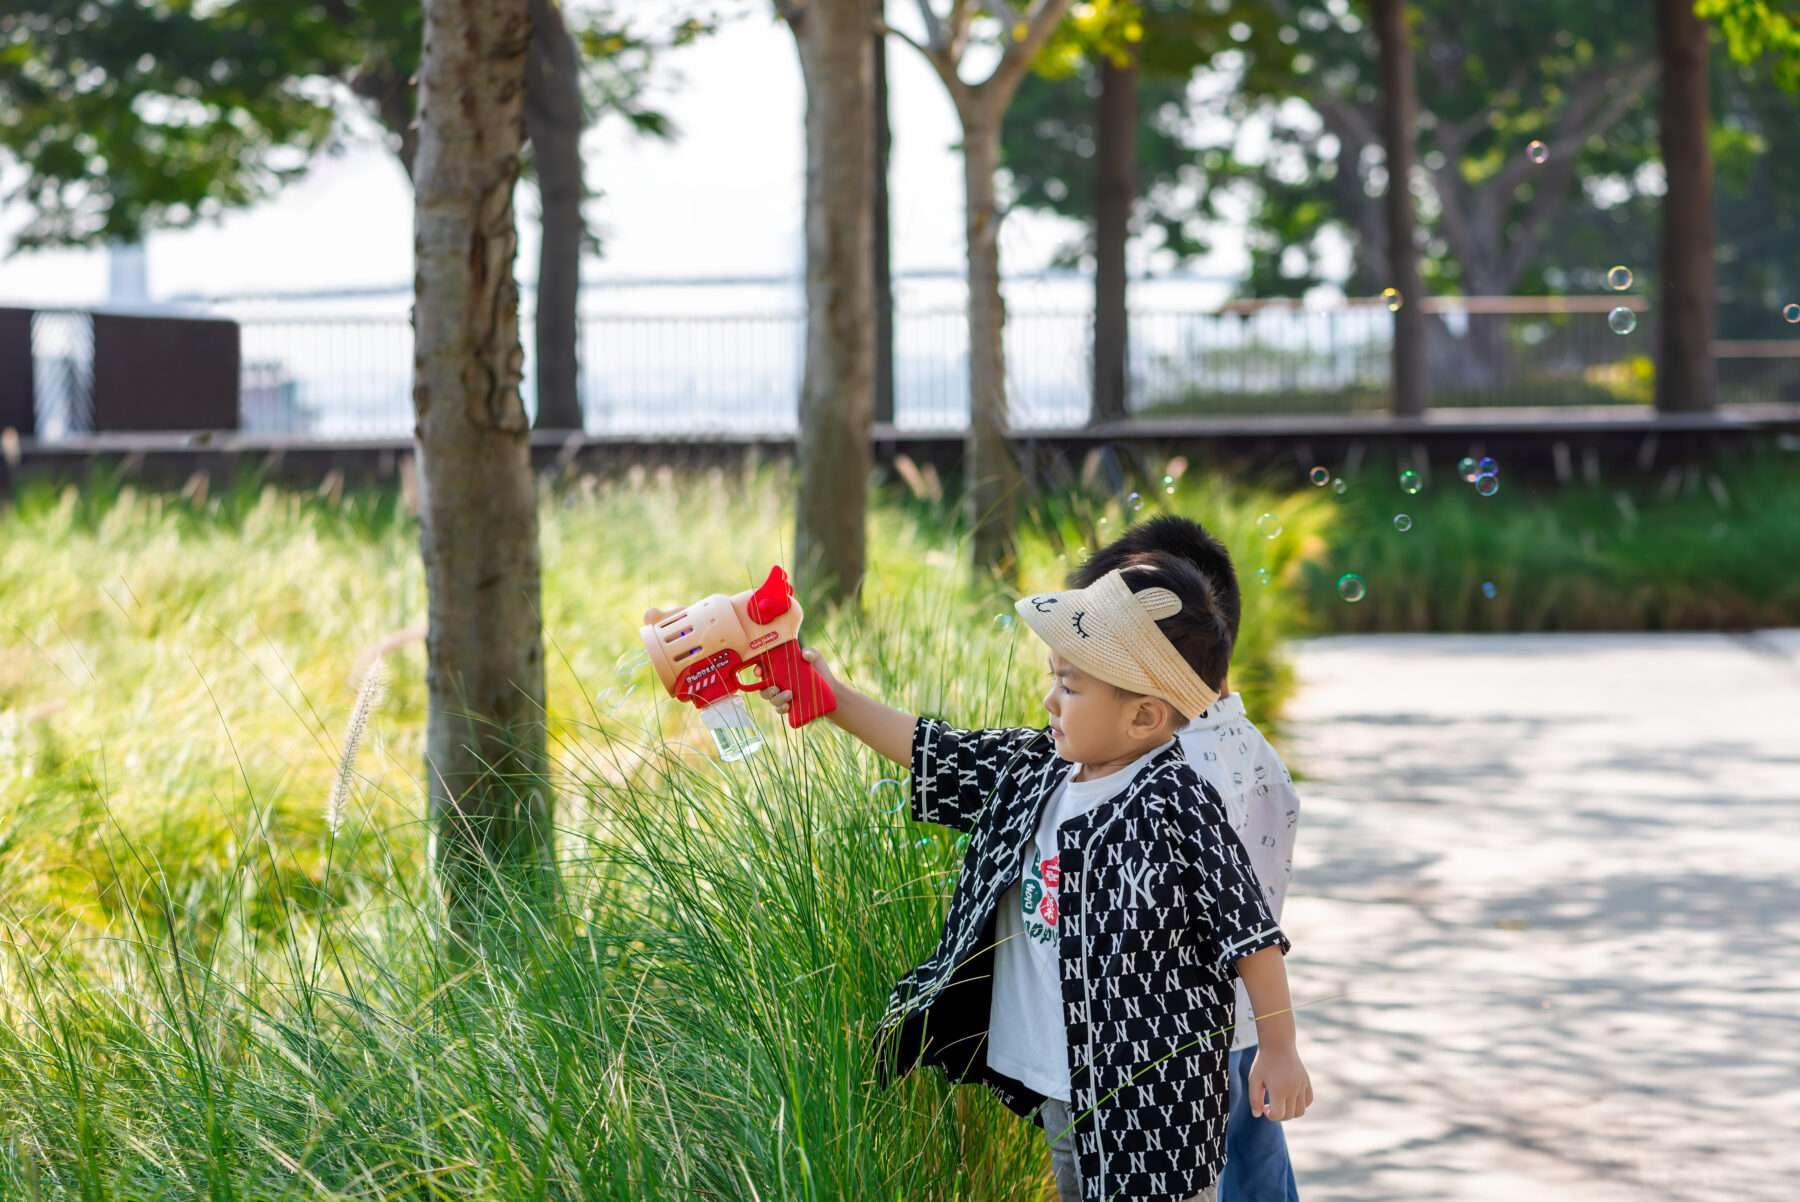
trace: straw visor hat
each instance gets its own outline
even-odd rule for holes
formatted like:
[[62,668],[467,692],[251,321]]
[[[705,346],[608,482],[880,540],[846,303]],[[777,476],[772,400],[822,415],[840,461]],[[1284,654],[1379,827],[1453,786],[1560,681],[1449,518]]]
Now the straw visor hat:
[[1015,606],[1021,617],[1050,648],[1091,676],[1134,692],[1159,697],[1173,704],[1188,720],[1196,717],[1217,701],[1218,695],[1182,657],[1155,623],[1182,610],[1183,602],[1173,591],[1156,586],[1134,594],[1119,570],[1113,570],[1087,588],[1035,594],[1020,599]]

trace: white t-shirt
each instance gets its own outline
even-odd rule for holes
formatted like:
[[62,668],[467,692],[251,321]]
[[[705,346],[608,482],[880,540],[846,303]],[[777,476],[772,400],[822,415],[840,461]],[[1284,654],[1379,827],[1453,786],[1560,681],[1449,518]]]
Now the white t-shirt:
[[[1292,872],[1292,861],[1300,804],[1284,762],[1248,718],[1240,695],[1233,693],[1223,698],[1176,733],[1190,764],[1220,795],[1229,818],[1247,852],[1271,916],[1279,923]],[[1247,991],[1240,976],[1234,980],[1238,1009],[1233,1051],[1255,1045],[1258,1038]]]
[[1027,844],[1020,881],[1002,895],[996,920],[996,946],[987,1053],[991,1068],[1050,1098],[1069,1101],[1071,1094],[1058,945],[1059,852],[1056,834],[1061,825],[1125,791],[1137,774],[1174,741],[1162,744],[1119,771],[1087,782],[1071,779],[1079,766],[1071,763],[1063,781],[1047,799],[1034,840]]

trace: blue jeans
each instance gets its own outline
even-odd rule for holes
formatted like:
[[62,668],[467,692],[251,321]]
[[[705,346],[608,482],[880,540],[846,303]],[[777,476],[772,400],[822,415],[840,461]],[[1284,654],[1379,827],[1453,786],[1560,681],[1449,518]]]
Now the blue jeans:
[[1219,1182],[1218,1202],[1298,1202],[1297,1187],[1280,1122],[1251,1115],[1248,1079],[1257,1048],[1253,1046],[1229,1054],[1230,1106],[1225,1139],[1226,1164]]

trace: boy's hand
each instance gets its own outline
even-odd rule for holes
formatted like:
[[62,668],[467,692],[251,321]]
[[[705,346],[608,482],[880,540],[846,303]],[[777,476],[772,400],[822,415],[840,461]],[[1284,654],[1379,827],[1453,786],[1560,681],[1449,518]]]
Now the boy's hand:
[[[835,693],[841,688],[840,683],[827,666],[821,652],[815,648],[803,648],[801,657],[820,674]],[[793,691],[780,689],[774,685],[768,685],[760,691],[760,695],[772,704],[778,714],[786,715],[793,698]]]
[[1250,1111],[1252,1115],[1279,1121],[1300,1117],[1313,1102],[1313,1093],[1309,1077],[1296,1051],[1290,1046],[1284,1049],[1270,1048],[1260,1043],[1249,1074]]

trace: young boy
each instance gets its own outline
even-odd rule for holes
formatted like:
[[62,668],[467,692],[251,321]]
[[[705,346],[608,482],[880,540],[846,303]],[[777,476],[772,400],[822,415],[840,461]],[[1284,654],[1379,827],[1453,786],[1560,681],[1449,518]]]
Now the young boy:
[[[977,1080],[1045,1129],[1064,1202],[1213,1202],[1223,1157],[1234,974],[1244,981],[1259,1021],[1261,1045],[1249,1075],[1253,1112],[1279,1121],[1302,1114],[1313,1098],[1298,1052],[1282,957],[1289,943],[1274,924],[1219,795],[1192,771],[1175,737],[1180,728],[1215,704],[1230,654],[1229,630],[1204,575],[1183,560],[1156,556],[1103,576],[1085,589],[1026,596],[1015,608],[1049,647],[1048,728],[969,731],[893,709],[834,679],[835,723],[890,760],[912,765],[912,814],[969,833],[970,841],[937,951],[898,983],[880,1027],[886,1063],[903,1072],[920,1063],[939,1065],[952,1080]],[[790,695],[770,689],[764,695],[784,710]],[[807,660],[828,673],[816,649]]]
[[[1272,917],[1279,924],[1292,872],[1292,859],[1300,804],[1284,762],[1246,716],[1241,695],[1230,693],[1227,680],[1220,680],[1220,700],[1180,730],[1179,738],[1191,766],[1221,795],[1232,824],[1244,844]],[[1226,1164],[1219,1186],[1220,1202],[1298,1202],[1297,1187],[1282,1130],[1276,1123],[1251,1114],[1248,1077],[1258,1041],[1253,1009],[1241,979],[1237,985],[1237,1026],[1230,1058],[1231,1102],[1225,1137]],[[1070,587],[1084,587],[1144,554],[1173,556],[1194,564],[1208,579],[1235,646],[1241,609],[1239,587],[1230,555],[1224,544],[1192,520],[1167,515],[1133,527],[1113,543],[1095,554],[1070,579]]]

